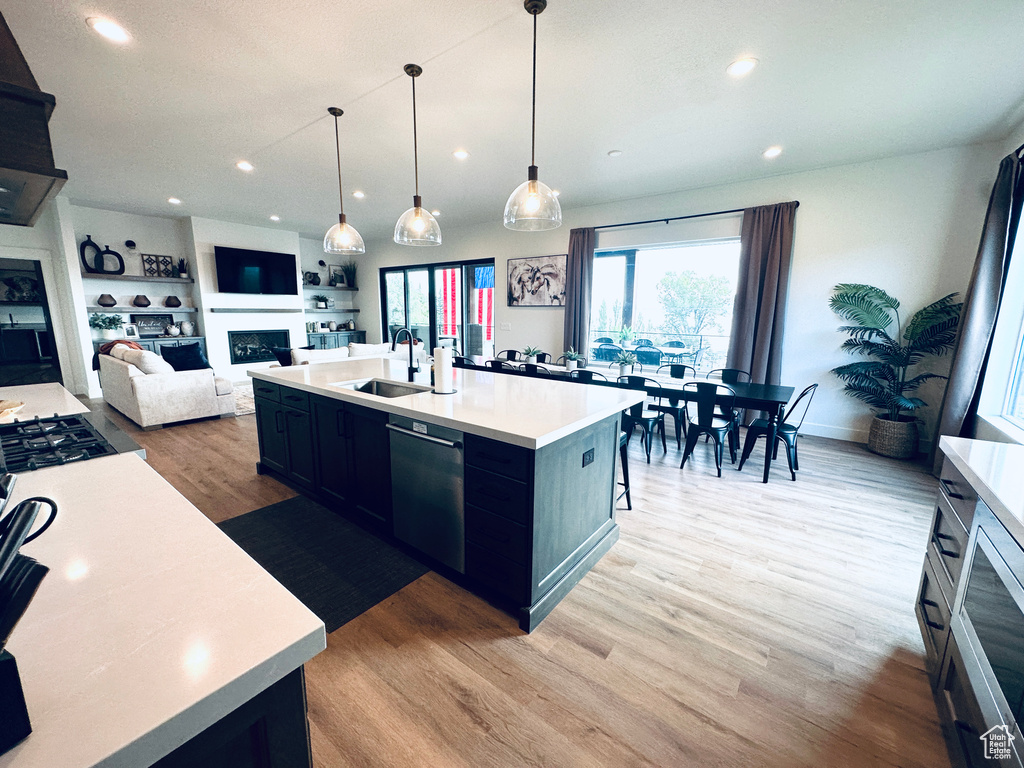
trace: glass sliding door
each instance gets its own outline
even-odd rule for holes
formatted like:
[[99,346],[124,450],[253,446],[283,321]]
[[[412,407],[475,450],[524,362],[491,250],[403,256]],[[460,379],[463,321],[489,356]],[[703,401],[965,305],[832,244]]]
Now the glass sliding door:
[[435,287],[434,302],[437,345],[452,347],[459,355],[463,354],[463,330],[462,269],[458,267],[441,267],[434,270],[434,283]]
[[494,353],[494,264],[486,265],[468,265],[464,267],[466,291],[467,318],[466,323],[466,336],[463,354],[493,357]]
[[384,294],[386,311],[384,315],[387,324],[385,339],[389,343],[394,341],[394,334],[401,328],[407,326],[406,305],[406,293],[405,274],[401,271],[386,273],[384,277]]
[[432,334],[430,313],[429,308],[431,304],[430,295],[430,272],[426,269],[416,269],[406,271],[408,319],[408,326],[412,332],[414,337],[429,345],[427,350],[432,350],[434,343]]

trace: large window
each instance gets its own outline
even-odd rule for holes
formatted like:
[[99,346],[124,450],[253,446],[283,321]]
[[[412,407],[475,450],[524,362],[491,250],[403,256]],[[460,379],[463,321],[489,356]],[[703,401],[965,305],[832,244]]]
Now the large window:
[[1018,342],[1015,361],[1008,391],[1003,415],[1018,427],[1024,429],[1024,329],[1022,329],[1021,337]]
[[683,362],[704,370],[724,366],[728,348],[733,306],[737,283],[740,243],[738,237],[725,240],[642,247],[634,249],[599,252],[595,254],[590,327],[591,357],[600,360],[613,356],[617,350],[599,346],[603,343],[626,348],[653,346],[643,352],[642,363]]
[[451,346],[461,355],[493,355],[494,261],[484,261],[445,263],[381,270],[383,337],[392,342],[395,334],[402,327],[409,327],[414,336],[427,344],[429,349],[439,346]]

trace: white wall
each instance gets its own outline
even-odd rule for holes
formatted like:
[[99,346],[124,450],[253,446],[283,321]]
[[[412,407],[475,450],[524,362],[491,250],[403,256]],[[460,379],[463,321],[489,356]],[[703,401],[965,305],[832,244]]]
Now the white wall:
[[[982,144],[899,157],[563,211],[563,228],[543,233],[516,233],[503,228],[500,218],[501,201],[496,202],[494,222],[459,230],[442,227],[445,245],[437,248],[406,248],[389,241],[371,241],[362,260],[363,285],[385,266],[494,257],[498,276],[506,274],[506,259],[567,252],[569,228],[658,218],[798,200],[782,379],[798,388],[815,381],[822,384],[805,428],[812,433],[859,441],[866,440],[870,410],[846,395],[829,369],[852,359],[839,351],[843,336],[835,331],[840,321],[826,306],[832,285],[843,281],[876,284],[897,296],[910,313],[947,293],[966,289],[1000,147]],[[538,346],[548,351],[562,352],[562,310],[506,307],[499,298],[495,313],[496,349]],[[380,340],[380,301],[376,291],[361,291],[355,303],[361,309],[360,322],[373,340]],[[925,437],[929,437],[942,392],[941,384],[921,391],[930,407],[923,412]],[[948,369],[948,358],[933,366],[941,373]]]

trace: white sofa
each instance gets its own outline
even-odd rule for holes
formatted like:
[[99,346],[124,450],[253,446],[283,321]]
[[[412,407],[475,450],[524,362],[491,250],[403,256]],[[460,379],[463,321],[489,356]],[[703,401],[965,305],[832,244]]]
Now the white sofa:
[[[145,429],[154,429],[173,422],[218,416],[234,415],[235,400],[230,380],[215,376],[212,369],[207,369],[176,372],[155,366],[164,372],[146,373],[134,364],[102,353],[99,357],[101,385],[105,402]],[[161,358],[160,362],[170,368]]]
[[[400,343],[395,351],[391,351],[391,345],[387,343],[377,344],[369,344],[351,343],[347,346],[334,349],[315,350],[297,349],[291,349],[292,365],[300,365],[333,362],[350,358],[377,357],[386,357],[398,359],[408,359],[408,346]],[[423,364],[424,344],[416,344],[415,349],[415,359],[418,364]]]

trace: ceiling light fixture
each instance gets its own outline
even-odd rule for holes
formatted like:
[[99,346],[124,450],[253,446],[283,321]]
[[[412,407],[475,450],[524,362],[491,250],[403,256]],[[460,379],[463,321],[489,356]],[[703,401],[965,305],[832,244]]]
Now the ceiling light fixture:
[[281,221],[280,220],[280,216],[276,215],[272,215],[268,218],[272,221],[277,222]]
[[621,156],[623,154],[621,150],[612,150],[608,152],[607,151],[607,155],[612,158]]
[[439,226],[432,214],[422,208],[422,202],[418,187],[418,143],[415,86],[416,78],[422,74],[422,68],[414,64],[407,64],[404,68],[405,73],[410,76],[412,84],[415,192],[413,200],[413,207],[404,212],[396,224],[394,232],[394,241],[398,244],[410,246],[438,246],[442,244],[442,238]]
[[453,157],[459,160],[466,160],[469,156],[469,152],[463,149],[458,149],[452,152]]
[[179,205],[183,202],[181,200],[175,197],[172,197],[168,198],[167,202],[173,205]]
[[236,167],[240,170],[246,172],[251,172],[254,170],[254,166],[249,162],[245,160],[241,160],[236,163]]
[[98,17],[89,17],[86,21],[89,26],[100,35],[114,42],[123,44],[128,42],[131,38],[127,31],[117,23],[109,19]]
[[360,190],[356,190],[352,192],[352,196],[358,199],[362,199],[365,198],[365,193]]
[[727,67],[726,71],[730,76],[738,78],[747,75],[757,66],[758,62],[757,58],[747,57],[736,60]]
[[334,117],[340,208],[339,223],[332,226],[326,233],[323,246],[325,253],[344,255],[356,255],[365,253],[365,246],[362,238],[355,228],[348,224],[343,210],[343,195],[340,156],[340,144],[338,128],[338,117],[344,114],[342,108],[332,107],[327,110]]
[[531,164],[528,169],[528,180],[517,187],[508,199],[504,212],[504,227],[519,231],[541,231],[559,227],[562,222],[561,210],[557,199],[548,186],[538,180],[538,170],[535,163],[536,87],[537,16],[546,8],[547,0],[525,0],[524,7],[533,17],[533,78],[531,132]]
[[769,160],[774,159],[780,156],[783,150],[780,146],[772,146],[765,150],[762,154],[764,158]]

